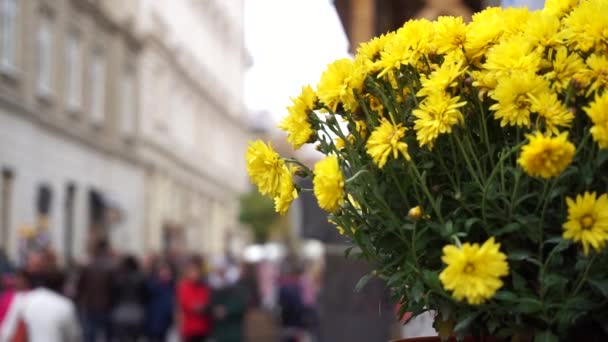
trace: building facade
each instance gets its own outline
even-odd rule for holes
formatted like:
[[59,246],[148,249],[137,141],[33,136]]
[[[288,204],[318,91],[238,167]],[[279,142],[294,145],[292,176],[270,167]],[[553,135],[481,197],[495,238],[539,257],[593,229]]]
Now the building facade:
[[142,36],[140,101],[142,105],[138,151],[145,168],[146,198],[145,246],[152,251],[162,251],[171,248],[193,250],[213,255],[223,253],[229,238],[237,229],[238,196],[247,188],[244,158],[247,138],[243,107],[242,88],[246,57],[243,38],[243,5],[241,0],[222,1],[218,0],[201,1],[191,0],[170,1],[144,0],[140,5],[138,29]]
[[118,249],[140,253],[145,248],[141,240],[144,218],[144,173],[136,154],[138,98],[138,58],[141,48],[133,32],[134,8],[129,9],[131,2],[80,0],[0,0],[0,167],[2,174],[0,185],[0,245],[13,256],[17,255],[20,235],[35,230],[49,238],[52,247],[58,251],[61,259],[68,260],[85,254],[88,241],[95,237],[108,236]]

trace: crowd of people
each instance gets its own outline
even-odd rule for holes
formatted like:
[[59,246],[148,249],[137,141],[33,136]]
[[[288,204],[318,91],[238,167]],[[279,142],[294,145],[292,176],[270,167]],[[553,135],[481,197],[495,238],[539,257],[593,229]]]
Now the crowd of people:
[[53,253],[48,250],[34,250],[29,252],[25,261],[19,269],[15,269],[5,256],[0,256],[0,273],[2,277],[0,288],[0,342],[28,341],[32,342],[111,341],[167,341],[171,328],[176,327],[182,341],[243,341],[243,321],[247,310],[255,301],[255,284],[247,279],[244,270],[226,258],[213,259],[208,265],[201,256],[193,255],[177,258],[151,256],[142,261],[130,255],[116,255],[105,241],[98,241],[92,250],[90,260],[83,265],[69,269],[59,268]]
[[[119,255],[111,250],[107,242],[102,240],[96,243],[87,262],[67,268],[60,268],[54,255],[50,250],[30,250],[19,268],[13,267],[8,258],[0,253],[0,342],[60,342],[83,341],[87,342],[110,341],[169,341],[168,335],[175,330],[181,342],[200,341],[233,342],[244,341],[244,319],[251,308],[264,306],[263,290],[259,288],[259,276],[252,268],[225,257],[212,259],[208,262],[198,255],[168,256],[148,256],[142,260],[130,255]],[[304,277],[300,267],[285,267],[282,275],[272,280],[276,286],[274,293],[277,317],[283,328],[278,336],[281,341],[314,341],[318,323],[315,305],[318,287],[308,277]]]

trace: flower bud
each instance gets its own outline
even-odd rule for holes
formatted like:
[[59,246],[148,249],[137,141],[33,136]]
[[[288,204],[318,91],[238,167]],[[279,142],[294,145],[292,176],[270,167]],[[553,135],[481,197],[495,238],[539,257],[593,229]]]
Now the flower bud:
[[411,208],[408,213],[408,217],[411,219],[416,220],[420,220],[418,219],[422,218],[423,212],[420,206],[416,206],[416,207]]

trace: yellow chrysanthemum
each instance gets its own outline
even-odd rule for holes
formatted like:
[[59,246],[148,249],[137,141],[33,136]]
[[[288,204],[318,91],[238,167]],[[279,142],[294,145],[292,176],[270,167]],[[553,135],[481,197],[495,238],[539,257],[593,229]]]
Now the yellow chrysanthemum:
[[376,165],[381,168],[386,164],[389,156],[392,153],[394,159],[397,159],[400,152],[405,159],[409,161],[410,157],[407,149],[408,145],[404,142],[402,140],[407,129],[400,124],[394,124],[386,119],[382,119],[381,125],[375,128],[366,144],[367,154],[371,156]]
[[603,249],[608,239],[608,194],[603,194],[598,198],[595,192],[592,193],[586,192],[582,195],[578,194],[575,201],[569,197],[565,198],[568,206],[568,221],[563,224],[564,231],[563,238],[582,243],[585,255],[588,254],[590,245],[598,252]]
[[278,196],[274,198],[275,205],[275,209],[279,214],[284,215],[288,210],[292,202],[298,197],[298,193],[295,187],[293,182],[292,175],[287,166],[284,166],[282,170],[280,180],[279,191]]
[[497,120],[501,120],[501,126],[509,125],[514,126],[526,127],[530,125],[530,115],[532,104],[531,99],[538,96],[544,91],[548,91],[548,86],[543,78],[533,73],[514,73],[509,76],[499,80],[495,90],[491,93],[491,97],[498,102],[489,108],[495,112],[494,115]]
[[552,70],[545,75],[546,78],[552,82],[552,88],[558,91],[563,91],[569,86],[570,82],[575,75],[582,73],[586,68],[584,61],[577,53],[568,53],[568,48],[561,46],[556,48],[552,62]]
[[292,99],[293,106],[288,107],[288,116],[284,118],[278,126],[281,129],[287,132],[287,141],[297,150],[304,144],[310,141],[314,133],[314,131],[309,120],[309,115],[314,108],[316,100],[316,95],[310,86],[304,86],[301,93],[297,98]]
[[528,144],[523,146],[521,154],[517,162],[527,174],[534,177],[539,177],[547,179],[558,176],[572,161],[576,148],[568,139],[568,133],[565,132],[553,137],[548,137],[538,132],[534,135],[530,134],[525,135],[530,140]]
[[568,42],[576,48],[584,52],[588,52],[592,50],[605,52],[608,51],[608,1],[604,0],[588,0],[586,1],[581,1],[578,7],[574,8],[564,20],[564,33]]
[[472,19],[467,28],[467,33],[464,46],[467,57],[474,62],[479,60],[488,49],[497,43],[503,33],[502,9],[498,7],[492,7],[484,10],[473,15]]
[[551,134],[557,135],[560,128],[567,128],[571,127],[571,124],[574,119],[574,114],[565,107],[559,100],[554,92],[550,92],[543,92],[537,97],[532,97],[532,111],[537,112],[544,125],[544,129]]
[[544,6],[543,12],[554,16],[561,17],[568,13],[578,4],[579,0],[546,0]]
[[587,107],[583,109],[594,124],[590,131],[595,142],[596,141],[601,149],[608,149],[608,92],[605,91],[602,96],[596,96],[593,102]]
[[446,290],[453,292],[453,297],[460,301],[465,300],[472,305],[478,305],[483,303],[494,296],[497,290],[503,286],[503,282],[500,278],[509,275],[509,266],[506,260],[507,256],[500,251],[500,244],[495,242],[493,236],[481,245],[477,244],[464,243],[461,248],[452,245],[448,245],[443,248],[443,252],[442,261],[448,266],[440,273],[439,278]]
[[560,43],[561,43],[561,37],[558,33],[560,29],[560,19],[554,15],[541,11],[536,11],[531,14],[523,33],[524,36],[530,41],[533,46],[548,47],[552,47]]
[[470,72],[470,76],[472,77],[473,81],[472,85],[477,88],[479,97],[481,100],[487,94],[491,92],[496,88],[498,81],[495,73],[484,70],[478,70]]
[[[605,89],[608,84],[608,60],[605,56],[601,56],[597,54],[592,54],[587,58],[586,63],[589,69],[585,72],[590,84],[589,88],[587,92],[587,96],[601,89]],[[608,27],[607,29],[607,40],[608,38]]]
[[357,50],[357,54],[355,58],[356,63],[363,65],[366,73],[374,73],[379,71],[380,67],[379,63],[377,63],[380,58],[382,52],[387,43],[394,37],[395,33],[391,32],[392,33],[384,34],[374,38],[367,42],[361,43]]
[[458,86],[458,78],[465,72],[466,68],[463,60],[451,61],[453,60],[447,60],[437,69],[431,73],[428,77],[422,76],[421,83],[422,87],[416,95],[419,97],[426,96],[437,92],[441,93],[451,88]]
[[467,28],[462,17],[440,16],[434,24],[435,28],[435,35],[433,38],[433,43],[436,47],[437,53],[444,54],[453,51],[461,51],[466,40],[466,34]]
[[381,77],[393,70],[398,70],[403,65],[415,65],[422,54],[428,51],[431,40],[434,30],[433,24],[429,21],[425,19],[419,19],[406,22],[386,44],[385,48],[381,53],[381,58],[378,63],[382,71],[378,76]]
[[313,186],[314,184],[314,193],[321,208],[329,212],[335,212],[342,204],[344,200],[344,179],[339,166],[338,159],[335,155],[331,155],[320,161],[315,164],[314,171]]
[[500,77],[508,75],[512,73],[527,72],[532,73],[538,70],[541,60],[540,54],[534,49],[535,47],[527,36],[522,35],[518,35],[502,41],[489,50],[487,54],[487,59],[483,66],[487,70],[497,73],[496,77]]
[[440,134],[451,133],[452,127],[458,124],[462,124],[464,120],[463,116],[459,109],[467,103],[465,102],[459,102],[460,97],[451,97],[444,93],[433,93],[422,102],[419,108],[412,111],[412,115],[416,117],[414,128],[416,132],[416,137],[421,147],[429,145],[429,149],[432,149],[436,140]]
[[518,34],[522,32],[530,18],[531,14],[532,14],[527,7],[509,7],[504,9],[501,17],[503,21],[504,28],[503,37],[507,38]]
[[253,184],[255,184],[263,195],[268,195],[273,198],[278,195],[281,178],[285,165],[284,161],[272,147],[271,143],[265,144],[262,140],[257,140],[249,144],[246,153],[246,165],[247,171]]
[[327,69],[323,73],[317,88],[317,96],[324,104],[334,112],[336,111],[338,104],[342,103],[345,109],[351,112],[357,110],[358,104],[354,92],[358,92],[361,90],[365,76],[362,69],[355,64],[352,59],[339,59],[328,65]]

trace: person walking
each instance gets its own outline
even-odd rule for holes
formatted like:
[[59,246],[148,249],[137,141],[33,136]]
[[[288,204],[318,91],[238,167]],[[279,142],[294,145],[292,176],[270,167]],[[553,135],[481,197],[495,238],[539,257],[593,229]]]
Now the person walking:
[[15,333],[22,324],[27,327],[26,340],[30,342],[77,342],[81,341],[80,329],[74,304],[66,297],[61,294],[63,283],[63,275],[58,272],[44,272],[33,276],[34,289],[23,295],[21,300],[12,305],[0,331],[0,342],[7,342],[12,341]]
[[243,324],[249,301],[249,297],[248,290],[245,283],[240,281],[240,272],[236,266],[228,264],[224,258],[214,263],[212,276],[214,280],[211,283],[213,290],[212,289],[211,311],[213,319],[213,340],[217,342],[238,342],[243,341]]
[[111,312],[111,322],[114,336],[121,342],[137,341],[143,334],[143,329],[145,309],[147,298],[145,279],[137,261],[134,256],[129,255],[124,257],[117,271],[113,280],[113,308]]
[[209,315],[210,293],[210,289],[202,275],[203,265],[202,257],[193,257],[186,265],[183,279],[179,283],[177,291],[178,305],[178,309],[180,317],[180,334],[184,342],[202,342],[209,338],[211,331],[211,319]]
[[110,341],[112,337],[112,332],[110,322],[110,314],[112,307],[113,290],[115,266],[114,268],[114,261],[109,249],[109,243],[105,240],[100,240],[95,245],[92,252],[92,258],[88,264],[82,269],[76,287],[76,299],[80,314],[84,332],[84,342],[97,342],[99,337],[103,336],[105,341]]
[[150,268],[150,275],[146,281],[146,287],[148,296],[148,300],[146,308],[145,333],[149,342],[165,342],[169,331],[173,323],[175,300],[175,281],[172,269],[168,263],[164,261],[157,262]]

